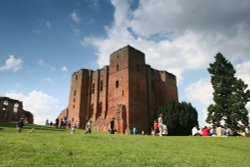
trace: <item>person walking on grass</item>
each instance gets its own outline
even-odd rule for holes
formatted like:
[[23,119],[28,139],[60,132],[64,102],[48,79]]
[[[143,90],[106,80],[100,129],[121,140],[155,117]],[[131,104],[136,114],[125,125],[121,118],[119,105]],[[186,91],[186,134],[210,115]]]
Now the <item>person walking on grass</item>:
[[114,117],[113,117],[110,122],[110,134],[114,134],[115,132],[115,121],[114,123],[115,119]]
[[75,134],[76,132],[76,125],[74,123],[71,128],[71,134]]
[[155,119],[153,126],[154,135],[156,135],[158,131],[158,123]]
[[17,131],[20,132],[21,132],[24,125],[24,122],[22,117],[17,123]]
[[159,137],[160,136],[162,136],[163,132],[163,117],[162,119],[163,115],[161,114],[159,114],[158,121]]
[[87,122],[89,123],[86,124],[86,129],[85,127],[86,131],[85,134],[91,134],[92,122],[91,120]]

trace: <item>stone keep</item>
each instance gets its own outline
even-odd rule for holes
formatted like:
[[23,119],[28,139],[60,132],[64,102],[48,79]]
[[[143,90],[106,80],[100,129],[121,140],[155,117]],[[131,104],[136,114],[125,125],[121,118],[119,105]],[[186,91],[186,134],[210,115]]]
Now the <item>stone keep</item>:
[[156,113],[157,108],[170,102],[178,100],[178,96],[176,82],[176,78],[173,74],[163,71],[155,70],[145,63],[145,54],[137,50],[130,46],[127,46],[112,53],[110,57],[110,65],[94,71],[86,69],[82,69],[72,74],[69,101],[67,111],[67,115],[63,114],[71,124],[79,123],[80,128],[85,128],[87,121],[92,120],[93,126],[93,130],[106,131],[109,129],[109,123],[114,116],[115,119],[115,127],[118,133],[128,133],[134,127],[140,131],[149,131],[150,128]]

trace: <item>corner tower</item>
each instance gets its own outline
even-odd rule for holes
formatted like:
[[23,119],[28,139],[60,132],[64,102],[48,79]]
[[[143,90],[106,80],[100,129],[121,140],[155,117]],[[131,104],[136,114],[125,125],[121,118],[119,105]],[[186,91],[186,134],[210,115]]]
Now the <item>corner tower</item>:
[[91,70],[82,69],[78,71],[73,73],[71,79],[70,95],[68,105],[68,112],[67,119],[68,123],[75,124],[79,123],[80,127],[80,128],[84,128],[86,123],[86,117],[89,113],[90,90],[91,78]]
[[148,120],[147,107],[147,100],[146,79],[146,75],[145,54],[135,49],[130,46],[124,47],[111,54],[110,59],[109,83],[108,102],[108,114],[110,118],[115,117],[116,121],[116,126],[119,133],[127,133],[129,129],[135,127],[139,130],[146,130],[148,127],[147,122],[145,125],[145,120]]

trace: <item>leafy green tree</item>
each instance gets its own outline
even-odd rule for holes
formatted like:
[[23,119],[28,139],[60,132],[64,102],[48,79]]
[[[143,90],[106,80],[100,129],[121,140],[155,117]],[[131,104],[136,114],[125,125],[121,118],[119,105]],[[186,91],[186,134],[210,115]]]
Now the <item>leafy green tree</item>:
[[213,95],[214,104],[209,105],[208,110],[208,115],[206,121],[216,126],[222,125],[221,124],[224,120],[228,127],[237,131],[243,123],[244,126],[248,126],[248,112],[245,107],[250,97],[250,93],[247,89],[248,86],[242,80],[235,77],[236,72],[232,64],[219,52],[215,57],[215,62],[210,64],[208,71],[211,75],[211,82],[214,90]]
[[157,114],[158,116],[161,112],[163,115],[163,120],[164,124],[166,124],[168,128],[168,131],[169,135],[177,135],[182,136],[187,135],[191,135],[191,131],[194,126],[197,125],[198,125],[198,115],[196,109],[189,103],[183,102],[181,103],[177,102],[173,102],[159,108],[157,112]]

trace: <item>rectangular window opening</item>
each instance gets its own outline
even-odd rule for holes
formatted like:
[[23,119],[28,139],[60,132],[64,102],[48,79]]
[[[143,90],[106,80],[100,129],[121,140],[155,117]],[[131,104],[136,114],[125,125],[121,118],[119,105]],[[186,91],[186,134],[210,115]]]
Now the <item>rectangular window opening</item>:
[[100,91],[103,91],[103,81],[101,79],[100,84]]
[[92,94],[96,93],[95,92],[95,84],[93,82],[92,87]]
[[116,88],[120,87],[119,86],[119,81],[117,79],[116,84]]

